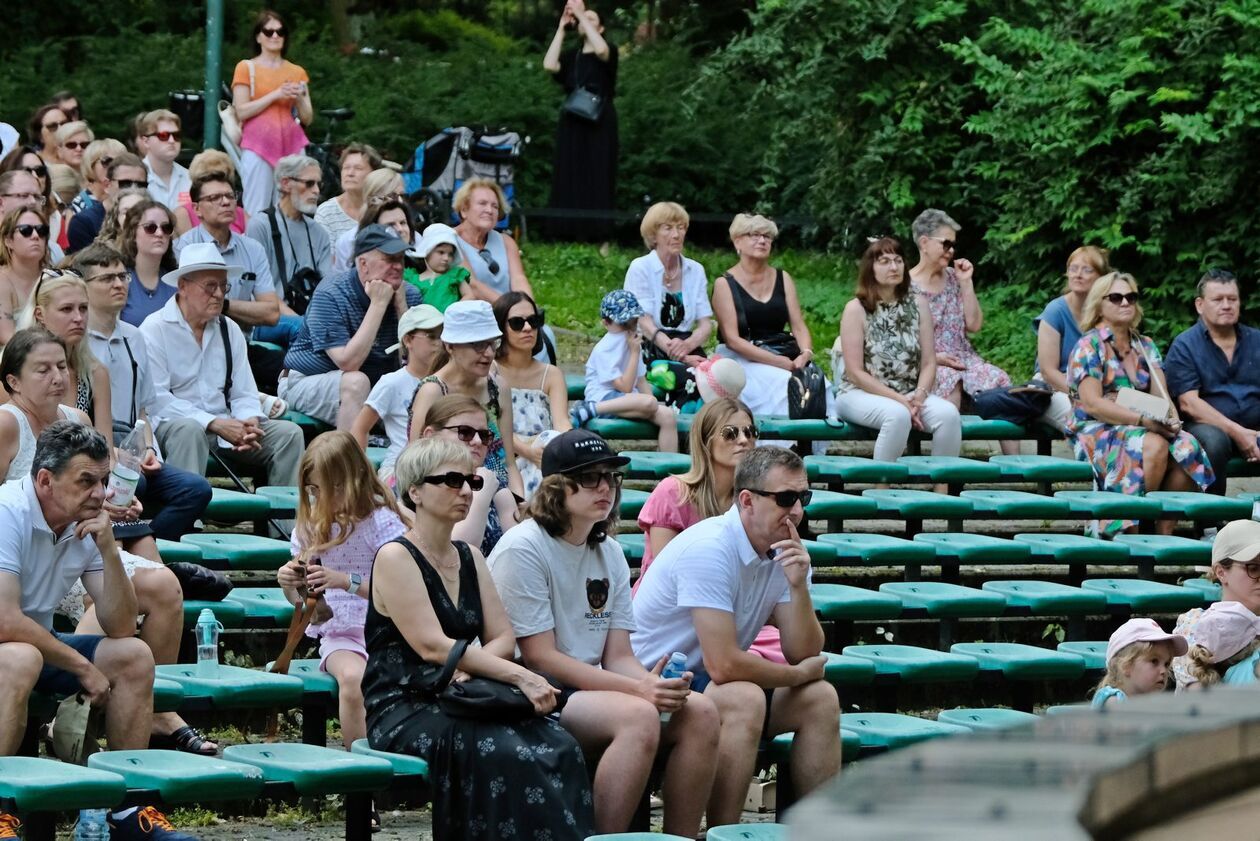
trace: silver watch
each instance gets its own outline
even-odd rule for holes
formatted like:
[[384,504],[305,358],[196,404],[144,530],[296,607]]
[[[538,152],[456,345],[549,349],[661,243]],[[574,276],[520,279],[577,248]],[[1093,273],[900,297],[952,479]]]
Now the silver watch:
[[350,573],[350,583],[346,591],[351,595],[357,594],[363,580],[361,575],[356,573]]

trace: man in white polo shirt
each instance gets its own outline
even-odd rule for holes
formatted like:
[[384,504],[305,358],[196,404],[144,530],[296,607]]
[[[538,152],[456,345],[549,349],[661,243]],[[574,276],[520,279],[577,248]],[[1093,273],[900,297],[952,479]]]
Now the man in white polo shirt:
[[[760,738],[794,731],[791,768],[796,791],[803,795],[838,773],[840,763],[839,706],[836,691],[824,681],[823,631],[815,615],[809,591],[811,573],[809,557],[797,533],[810,494],[803,461],[788,449],[769,446],[755,449],[743,458],[735,474],[735,505],[725,514],[700,522],[673,539],[652,564],[652,575],[644,577],[634,601],[637,630],[630,636],[637,658],[650,665],[678,650],[687,656],[687,668],[696,673],[691,686],[716,702],[721,718],[717,776],[706,814],[709,826],[738,823]],[[747,650],[767,622],[779,627],[785,663],[771,662]]]

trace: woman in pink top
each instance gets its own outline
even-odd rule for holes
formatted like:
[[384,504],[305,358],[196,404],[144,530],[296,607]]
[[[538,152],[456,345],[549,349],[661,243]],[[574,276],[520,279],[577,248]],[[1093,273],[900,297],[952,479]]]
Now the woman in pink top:
[[286,60],[287,30],[278,13],[265,9],[258,15],[252,36],[257,46],[255,58],[237,63],[232,80],[234,110],[242,125],[242,151],[241,172],[244,194],[241,202],[246,212],[252,215],[273,205],[274,183],[273,170],[280,158],[303,151],[308,142],[303,126],[309,125],[314,116],[308,88],[309,77],[303,68]]
[[[758,433],[751,410],[740,400],[727,398],[706,402],[693,421],[689,439],[693,467],[683,475],[666,477],[653,491],[639,513],[638,522],[645,536],[645,549],[639,577],[633,588],[636,592],[655,557],[682,531],[704,519],[725,513],[733,503],[734,471],[744,455],[755,446]],[[750,650],[770,660],[784,662],[777,628],[765,626]]]

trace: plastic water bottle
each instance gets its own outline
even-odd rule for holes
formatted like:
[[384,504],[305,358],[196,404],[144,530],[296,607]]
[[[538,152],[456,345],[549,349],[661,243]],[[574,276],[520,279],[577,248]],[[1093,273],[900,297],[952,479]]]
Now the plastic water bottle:
[[[662,680],[668,680],[681,678],[687,670],[686,665],[686,655],[680,652],[673,652],[663,669],[660,676]],[[672,713],[668,712],[661,712],[660,717],[661,723],[666,723],[670,721]]]
[[110,837],[110,830],[106,820],[107,812],[103,809],[86,809],[80,811],[80,816],[73,835],[73,841],[107,841]]
[[116,460],[109,479],[108,490],[112,491],[111,504],[122,507],[129,505],[134,495],[140,476],[140,466],[145,456],[145,452],[148,446],[146,434],[146,424],[144,420],[137,420],[133,429],[118,447]]
[[217,620],[211,608],[206,608],[201,611],[195,630],[197,645],[197,657],[196,672],[198,677],[213,678],[218,676],[219,666],[218,644],[219,640],[219,634],[223,627]]

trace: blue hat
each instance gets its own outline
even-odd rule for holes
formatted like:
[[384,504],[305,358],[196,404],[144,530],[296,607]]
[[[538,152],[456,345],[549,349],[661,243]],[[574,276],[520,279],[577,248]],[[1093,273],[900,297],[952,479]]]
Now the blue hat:
[[615,289],[605,295],[601,303],[600,312],[601,317],[617,324],[622,324],[638,318],[645,314],[635,295],[625,289]]

